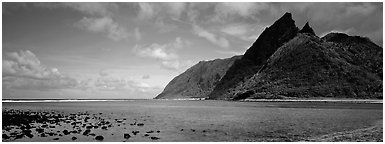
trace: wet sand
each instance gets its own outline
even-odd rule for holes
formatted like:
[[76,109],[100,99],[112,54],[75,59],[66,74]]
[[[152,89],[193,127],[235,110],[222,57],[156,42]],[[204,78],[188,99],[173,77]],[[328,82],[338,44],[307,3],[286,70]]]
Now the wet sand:
[[237,102],[215,101],[170,101],[148,100],[135,100],[133,101],[95,102],[59,102],[9,103],[3,102],[2,114],[3,118],[3,142],[10,141],[32,141],[36,142],[47,141],[83,142],[94,141],[123,142],[138,141],[182,141],[186,142],[197,141],[213,142],[218,141],[313,141],[322,136],[335,133],[350,131],[372,127],[382,119],[382,104],[362,103],[333,103],[311,102]]

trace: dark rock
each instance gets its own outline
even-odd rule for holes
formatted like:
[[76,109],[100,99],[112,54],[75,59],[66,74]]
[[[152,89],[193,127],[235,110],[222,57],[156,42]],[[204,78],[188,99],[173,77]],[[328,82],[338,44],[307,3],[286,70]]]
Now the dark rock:
[[97,134],[92,133],[88,134],[91,136],[95,136]]
[[49,136],[53,136],[57,134],[50,132],[45,134],[48,134]]
[[144,124],[142,123],[138,123],[137,126],[144,126]]
[[106,127],[108,126],[102,126],[101,128],[105,130],[109,129]]
[[131,137],[130,134],[126,133],[125,132],[124,137],[125,139],[129,139]]
[[87,135],[92,131],[88,129],[84,131],[83,134],[83,135]]
[[44,131],[44,129],[38,128],[34,129],[39,133],[43,133]]
[[313,29],[310,27],[308,21],[304,26],[299,32],[300,33],[307,33],[315,36],[316,35]]
[[158,131],[155,132],[160,133],[159,129]]
[[154,133],[154,131],[150,130],[152,131],[148,131],[145,133]]
[[95,139],[99,141],[101,141],[105,138],[103,136],[99,135],[100,136],[96,136]]
[[40,136],[42,137],[46,137],[46,134],[45,133],[41,133]]
[[19,134],[15,136],[15,139],[20,139],[24,137],[24,134]]
[[21,132],[25,134],[30,134],[32,131],[28,129],[26,129]]
[[63,130],[63,134],[67,135],[71,133],[67,130]]
[[149,134],[144,134],[145,137],[149,136]]
[[140,132],[138,131],[133,131],[131,132],[135,135]]
[[59,138],[55,138],[52,140],[59,140]]
[[27,133],[24,135],[30,138],[33,138],[33,135],[30,133]]
[[2,134],[2,138],[5,139],[9,139],[10,137],[6,134]]
[[161,138],[155,137],[149,137],[153,140],[157,140]]

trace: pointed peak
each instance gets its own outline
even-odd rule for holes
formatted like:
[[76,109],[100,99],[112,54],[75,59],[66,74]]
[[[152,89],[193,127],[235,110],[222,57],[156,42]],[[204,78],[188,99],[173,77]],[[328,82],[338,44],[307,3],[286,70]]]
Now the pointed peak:
[[303,28],[298,32],[301,33],[307,33],[312,35],[316,35],[313,29],[310,27],[309,22],[306,22],[306,23]]
[[292,14],[287,12],[286,13],[271,25],[270,28],[283,27],[294,27],[292,26],[296,27],[295,22],[292,18]]
[[286,12],[282,17],[277,20],[277,21],[281,21],[294,20],[292,18],[292,14],[288,12]]
[[288,12],[284,12],[286,13],[281,17],[285,17],[292,18],[292,14]]

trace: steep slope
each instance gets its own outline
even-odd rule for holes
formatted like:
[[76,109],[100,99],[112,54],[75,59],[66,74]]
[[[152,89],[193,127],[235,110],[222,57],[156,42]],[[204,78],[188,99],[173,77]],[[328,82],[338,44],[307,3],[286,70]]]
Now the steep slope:
[[296,26],[291,14],[286,12],[281,18],[276,21],[273,25],[265,29],[251,47],[247,50],[242,59],[236,61],[229,69],[217,85],[215,86],[214,91],[209,94],[209,99],[231,99],[233,96],[234,88],[239,84],[250,78],[252,76],[263,66],[268,58],[281,46],[286,42],[295,37],[299,30]]
[[224,59],[218,59],[210,61],[202,61],[195,65],[190,68],[183,73],[176,77],[167,85],[162,93],[158,95],[155,99],[176,99],[181,98],[202,97],[206,97],[212,91],[214,87],[219,81],[223,76],[230,66],[233,65],[234,61],[241,58],[241,56],[233,56],[235,57]]
[[248,98],[278,98],[295,97],[299,98],[310,97],[357,98],[382,98],[382,48],[376,45],[369,40],[365,38],[343,34],[333,33],[327,35],[321,39],[311,34],[307,33],[305,34],[300,34],[278,49],[267,61],[266,65],[256,74],[244,83],[238,86],[235,90],[237,93],[233,100]]

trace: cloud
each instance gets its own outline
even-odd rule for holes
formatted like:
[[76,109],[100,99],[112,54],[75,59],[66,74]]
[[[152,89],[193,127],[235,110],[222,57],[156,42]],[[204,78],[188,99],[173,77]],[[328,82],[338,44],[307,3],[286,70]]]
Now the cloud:
[[148,75],[144,75],[143,74],[142,79],[149,79],[150,77],[150,75],[146,74]]
[[133,48],[133,52],[138,56],[142,57],[155,59],[160,60],[160,67],[168,70],[179,70],[189,63],[179,61],[179,57],[176,53],[176,51],[185,47],[191,44],[190,42],[182,39],[183,38],[177,37],[175,40],[169,43],[163,44],[154,43],[146,47],[140,46],[142,45],[137,45]]
[[179,18],[183,12],[186,8],[186,6],[187,4],[183,2],[171,2],[169,3],[161,3],[165,5],[166,5],[167,8],[166,9],[170,15],[171,14],[174,17]]
[[158,90],[158,87],[153,87],[148,84],[143,82],[139,82],[135,80],[129,79],[117,78],[109,76],[99,76],[94,83],[96,90],[107,91],[123,91],[132,93],[145,92],[150,92]]
[[7,76],[24,77],[35,79],[48,79],[52,77],[57,77],[61,75],[58,70],[58,69],[55,68],[49,69],[42,65],[41,64],[40,60],[30,51],[27,50],[25,51],[6,53],[5,57],[8,59],[3,60],[3,76]]
[[266,3],[258,3],[254,2],[250,3],[244,2],[221,2],[223,3],[218,3],[215,8],[216,15],[223,18],[228,18],[229,16],[236,15],[243,17],[245,17],[254,18],[254,14],[269,8],[269,5]]
[[148,19],[153,17],[156,13],[154,9],[154,6],[150,3],[145,3],[139,2],[141,3],[138,3],[140,10],[138,16],[138,17],[142,19]]
[[216,45],[224,48],[228,48],[229,47],[229,43],[228,40],[222,37],[218,37],[214,34],[209,32],[202,28],[196,25],[193,25],[193,29],[194,33],[200,37],[207,39],[208,41]]
[[118,5],[114,3],[107,3],[87,2],[67,2],[49,3],[44,2],[42,3],[33,3],[35,7],[36,6],[39,7],[52,9],[59,8],[70,8],[74,10],[78,11],[85,14],[97,16],[110,16],[114,13],[111,11],[119,9],[118,8]]
[[257,24],[239,23],[233,23],[235,24],[230,24],[223,27],[218,31],[220,31],[227,34],[242,40],[245,41],[255,41],[257,38],[262,32],[266,26]]
[[134,35],[137,41],[140,40],[141,40],[142,37],[140,32],[139,29],[140,28],[135,28],[134,33]]
[[156,17],[170,17],[179,18],[185,9],[187,4],[183,2],[174,2],[158,3],[154,3],[140,2],[139,4],[138,2],[139,10],[138,17],[141,19],[150,19]]
[[138,56],[145,57],[154,58],[162,60],[170,60],[177,59],[178,57],[175,53],[169,52],[164,51],[166,50],[167,45],[160,45],[156,43],[154,43],[147,47],[143,48],[139,45],[137,45],[134,47],[134,51]]
[[40,60],[31,51],[25,50],[27,51],[12,52],[6,53],[2,63],[3,65],[3,86],[8,89],[36,89],[40,90],[61,89],[76,88],[78,85],[78,81],[75,79],[65,75],[61,74],[57,68],[48,68],[41,64]]
[[177,54],[174,51],[182,48],[189,44],[189,42],[183,40],[179,37],[177,37],[174,42],[163,44],[154,43],[149,46],[145,47],[143,47],[140,45],[135,45],[135,47],[133,49],[134,53],[139,56],[142,57],[146,57],[158,59],[163,60],[174,60],[179,58]]
[[161,63],[161,67],[168,70],[177,71],[181,71],[192,66],[194,63],[192,61],[188,60],[186,61],[175,60],[171,61],[162,61]]
[[119,7],[114,3],[105,3],[87,2],[88,3],[82,2],[76,2],[74,3],[60,3],[63,5],[67,7],[69,7],[78,11],[92,15],[98,15],[103,16],[110,15],[112,14],[111,9],[116,9]]
[[107,71],[108,70],[100,70],[99,72],[99,76],[104,77],[108,76],[109,75]]
[[107,34],[108,38],[109,38],[116,41],[121,40],[127,38],[128,34],[128,32],[116,22],[111,19],[110,17],[92,18],[85,17],[77,23],[74,25],[80,28],[88,31],[95,32],[103,33]]

